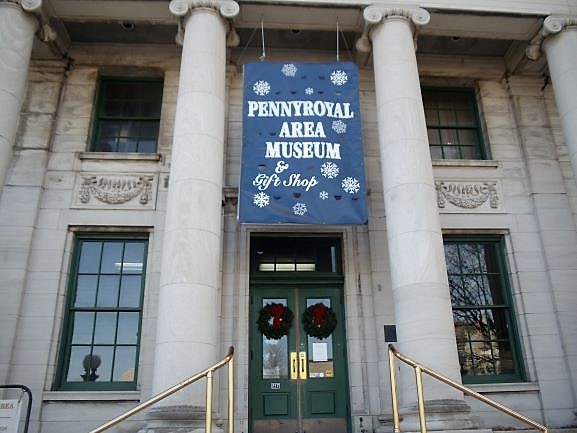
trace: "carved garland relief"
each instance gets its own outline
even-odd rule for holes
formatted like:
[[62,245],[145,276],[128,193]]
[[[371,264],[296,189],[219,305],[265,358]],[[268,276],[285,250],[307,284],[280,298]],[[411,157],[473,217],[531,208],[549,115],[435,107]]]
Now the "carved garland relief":
[[437,194],[437,203],[439,208],[445,208],[446,203],[448,202],[457,207],[465,209],[475,209],[481,206],[488,201],[490,208],[495,209],[499,208],[499,197],[497,193],[496,182],[480,182],[472,183],[458,182],[436,181],[435,183]]
[[81,203],[88,204],[92,196],[99,201],[107,204],[116,205],[126,203],[139,196],[139,203],[146,206],[152,198],[152,188],[154,177],[149,175],[133,176],[104,176],[93,175],[89,176],[82,176],[79,191],[79,199]]

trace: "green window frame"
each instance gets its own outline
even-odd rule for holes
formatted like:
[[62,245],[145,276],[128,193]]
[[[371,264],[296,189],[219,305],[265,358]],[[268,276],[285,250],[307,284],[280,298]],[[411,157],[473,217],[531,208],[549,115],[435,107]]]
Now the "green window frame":
[[487,159],[487,154],[484,142],[475,91],[470,88],[422,88],[422,94],[428,133],[429,147],[432,159]]
[[91,151],[96,152],[116,152],[153,153],[157,152],[163,89],[163,80],[159,79],[114,78],[102,77],[100,83],[96,108]]
[[525,379],[523,364],[521,359],[519,341],[505,257],[504,240],[500,237],[463,237],[447,236],[444,240],[444,244],[457,345],[463,383],[519,382]]
[[56,390],[136,390],[139,354],[148,243],[147,234],[124,234],[120,235],[102,234],[76,234],[74,242],[59,365],[55,386]]

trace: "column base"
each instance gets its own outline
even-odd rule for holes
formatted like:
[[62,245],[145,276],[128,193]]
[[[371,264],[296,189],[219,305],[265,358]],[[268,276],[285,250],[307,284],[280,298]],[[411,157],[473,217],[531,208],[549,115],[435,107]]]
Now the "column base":
[[[145,416],[146,426],[137,431],[140,433],[205,433],[205,422],[206,408],[199,406],[177,405],[173,406],[165,406],[153,408],[148,411]],[[221,423],[213,418],[212,433],[224,433]]]
[[[431,400],[425,401],[425,410],[427,429],[433,431],[464,431],[479,428],[478,423],[471,418],[471,408],[462,400],[445,399],[441,400]],[[401,430],[404,432],[420,432],[420,424],[418,406],[414,405],[402,410]]]

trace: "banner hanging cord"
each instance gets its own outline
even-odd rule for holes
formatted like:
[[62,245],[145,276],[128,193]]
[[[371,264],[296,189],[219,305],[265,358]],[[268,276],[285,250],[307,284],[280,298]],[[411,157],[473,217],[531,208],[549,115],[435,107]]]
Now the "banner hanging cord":
[[339,23],[338,18],[337,16],[336,27],[336,59],[338,63],[340,61],[339,44],[339,33],[340,35],[339,28]]
[[340,31],[341,35],[348,54],[351,60],[352,58],[353,60],[353,55],[350,47],[347,41],[347,39],[344,33],[344,32]]
[[242,64],[241,61],[241,60],[250,44],[252,41],[258,29],[258,27],[255,27],[252,31],[248,39],[236,61],[236,64]]
[[265,43],[264,26],[262,18],[261,19],[261,32],[262,50],[262,54],[260,58],[259,59],[260,61],[264,61],[266,57],[265,47]]

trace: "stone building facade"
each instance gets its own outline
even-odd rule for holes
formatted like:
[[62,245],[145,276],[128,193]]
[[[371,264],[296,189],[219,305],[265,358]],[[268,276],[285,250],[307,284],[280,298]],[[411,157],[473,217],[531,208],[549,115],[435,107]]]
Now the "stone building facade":
[[[235,347],[235,431],[382,432],[392,429],[387,344],[392,341],[405,354],[551,428],[577,425],[577,181],[577,3],[571,0],[509,0],[392,2],[340,0],[295,1],[171,0],[116,1],[0,0],[0,295],[0,384],[24,384],[34,392],[29,432],[85,432],[219,360],[231,345]],[[262,61],[282,64],[354,62],[358,68],[369,219],[365,225],[275,225],[238,223],[237,206],[242,144],[243,64]],[[444,386],[426,380],[425,390],[431,430],[520,428],[520,423]],[[194,386],[119,426],[116,431],[171,432],[197,429],[204,404],[204,388]],[[337,326],[329,340],[299,334],[301,314],[295,314],[292,332],[278,340],[261,337],[255,324],[268,302],[279,302],[299,313],[317,301],[335,310]],[[402,367],[399,386],[403,430],[418,430],[414,378]],[[227,428],[226,376],[217,376],[215,428]],[[308,375],[289,378],[291,354],[304,353]]]

